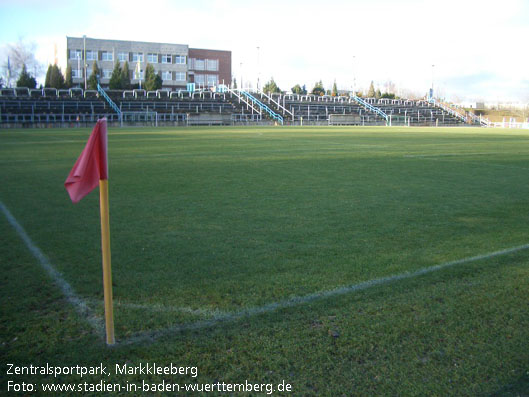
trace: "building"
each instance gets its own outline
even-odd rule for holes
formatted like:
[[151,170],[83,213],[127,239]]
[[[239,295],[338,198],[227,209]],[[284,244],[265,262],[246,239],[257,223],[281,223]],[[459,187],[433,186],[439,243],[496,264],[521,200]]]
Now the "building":
[[188,77],[189,82],[194,83],[198,86],[216,86],[220,84],[231,85],[231,51],[225,51],[189,48]]
[[115,64],[118,60],[121,65],[128,60],[131,84],[139,84],[143,82],[145,66],[150,63],[162,79],[162,88],[172,90],[186,88],[188,83],[194,83],[198,86],[212,87],[222,83],[231,84],[231,51],[192,49],[187,45],[183,44],[156,43],[146,42],[96,39],[85,37],[67,37],[67,62],[72,70],[73,83],[83,86],[86,78],[90,76],[94,62],[97,62],[101,71],[100,81],[102,86],[108,85]]

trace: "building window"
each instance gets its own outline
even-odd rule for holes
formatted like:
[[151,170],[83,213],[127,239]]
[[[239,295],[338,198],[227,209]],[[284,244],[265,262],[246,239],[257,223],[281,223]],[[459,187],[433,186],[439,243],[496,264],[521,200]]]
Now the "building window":
[[103,51],[101,55],[102,62],[103,61],[113,61],[113,52]]
[[165,81],[171,81],[172,79],[172,72],[170,71],[163,71],[162,74],[162,80]]
[[162,63],[165,64],[171,64],[172,62],[172,56],[169,54],[163,54],[162,57]]
[[132,62],[144,62],[144,54],[142,53],[133,53],[132,58]]
[[124,52],[119,52],[118,55],[118,59],[121,63],[122,62],[128,61],[128,53]]
[[218,60],[212,60],[208,59],[207,61],[206,59],[206,67],[208,71],[218,71]]
[[175,80],[178,81],[185,81],[186,79],[186,73],[184,72],[176,72],[175,75]]
[[72,67],[72,78],[82,78],[82,70],[78,69],[73,69]]
[[186,64],[186,56],[180,55],[176,55],[175,58],[175,64]]
[[82,51],[80,50],[70,50],[70,59],[82,59]]
[[207,85],[210,86],[214,86],[218,85],[218,75],[207,75]]
[[93,61],[97,60],[97,51],[88,50],[87,52],[86,50],[86,60],[89,61]]
[[200,85],[204,85],[205,83],[205,75],[203,75],[197,74],[199,75],[195,75],[195,83]]
[[193,69],[198,70],[205,70],[205,61],[202,59],[194,59],[194,62],[192,62],[194,65]]
[[155,64],[153,63],[158,63],[158,54],[150,53],[148,53],[147,56],[147,62],[150,63]]

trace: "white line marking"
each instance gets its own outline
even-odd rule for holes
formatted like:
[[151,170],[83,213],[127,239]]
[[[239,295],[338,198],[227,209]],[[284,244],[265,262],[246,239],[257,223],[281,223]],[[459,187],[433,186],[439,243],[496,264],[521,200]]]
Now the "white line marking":
[[442,153],[434,154],[436,153],[428,154],[419,154],[411,155],[413,154],[405,155],[403,156],[406,158],[425,158],[429,159],[439,157],[454,157],[471,156],[490,155],[503,154],[499,152],[480,152],[478,153]]
[[443,162],[447,162],[465,164],[483,165],[486,166],[498,168],[514,169],[521,170],[529,170],[529,167],[509,166],[511,165],[496,164],[487,162],[475,161],[467,161],[449,160],[447,157],[449,156],[444,154],[445,158],[437,157],[421,156],[403,156],[409,158],[420,158],[424,160],[436,161]]
[[61,273],[52,266],[48,259],[43,253],[35,244],[27,234],[24,229],[17,221],[4,204],[0,200],[0,208],[9,222],[23,241],[28,249],[38,261],[41,266],[49,275],[56,284],[59,287],[69,303],[75,308],[79,315],[89,323],[98,335],[104,336],[104,325],[101,318],[94,313],[84,300],[77,295],[72,287],[64,278]]
[[[140,304],[127,302],[123,302],[118,300],[114,300],[113,305],[127,309],[132,309],[145,310],[153,312],[175,312],[188,314],[205,317],[212,317],[222,315],[226,313],[225,311],[221,311],[217,309],[194,309],[190,307],[180,306],[171,306],[160,304]],[[104,303],[102,300],[88,298],[84,300],[91,305],[103,307]]]
[[144,342],[151,342],[158,338],[189,330],[194,330],[212,327],[218,324],[225,323],[234,322],[241,319],[261,314],[273,312],[282,309],[300,305],[331,297],[339,296],[406,279],[409,279],[434,272],[457,265],[491,258],[516,252],[529,248],[529,244],[526,244],[485,254],[478,255],[423,268],[413,272],[406,272],[395,275],[374,279],[352,285],[340,287],[332,290],[318,292],[303,296],[295,297],[257,307],[253,307],[234,312],[228,312],[209,319],[187,324],[178,324],[159,330],[141,332],[127,339],[119,343],[125,345]]
[[[529,244],[526,244],[485,254],[478,255],[423,268],[413,272],[406,272],[395,275],[374,279],[359,283],[334,289],[291,298],[257,307],[246,308],[235,312],[205,311],[189,309],[189,312],[214,314],[212,318],[187,324],[178,324],[159,330],[142,332],[117,343],[124,345],[145,342],[152,342],[156,339],[184,331],[208,328],[223,323],[235,322],[241,319],[300,305],[331,297],[339,296],[402,280],[409,279],[437,271],[460,264],[472,262],[508,254],[527,249],[529,248]],[[67,299],[82,317],[86,319],[98,335],[103,336],[104,332],[104,325],[101,318],[96,315],[89,307],[86,302],[77,295],[71,286],[56,269],[52,266],[47,258],[33,242],[22,227],[0,200],[0,208],[8,220],[30,251],[59,287]],[[164,309],[159,305],[154,305],[128,304],[132,307]],[[175,311],[185,311],[189,308],[175,308]]]

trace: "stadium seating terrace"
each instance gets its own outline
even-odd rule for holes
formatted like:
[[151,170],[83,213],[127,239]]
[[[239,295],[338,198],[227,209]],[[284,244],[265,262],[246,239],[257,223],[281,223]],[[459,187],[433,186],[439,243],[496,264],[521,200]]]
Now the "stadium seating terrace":
[[[51,88],[38,89],[16,88],[0,89],[0,125],[5,128],[14,127],[45,127],[54,126],[71,127],[92,125],[98,118],[107,117],[110,124],[157,125],[223,125],[246,124],[270,124],[274,123],[267,113],[245,101],[233,90],[214,92],[207,90],[190,92],[185,90],[173,91],[159,90],[155,91],[135,90],[106,90],[107,94],[122,112],[122,118],[97,91],[77,88],[59,90]],[[289,94],[268,94],[261,92],[248,93],[282,117],[286,125],[398,125],[421,126],[449,126],[462,125],[466,122],[462,117],[425,100],[385,99],[365,98],[365,102],[371,105],[369,108],[350,97],[342,96],[324,96]],[[373,108],[379,109],[374,113]]]

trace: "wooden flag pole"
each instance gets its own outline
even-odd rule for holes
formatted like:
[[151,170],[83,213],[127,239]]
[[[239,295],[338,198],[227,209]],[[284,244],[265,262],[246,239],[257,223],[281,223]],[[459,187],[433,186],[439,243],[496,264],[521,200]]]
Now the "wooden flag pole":
[[115,345],[114,328],[113,308],[112,285],[111,263],[110,244],[109,214],[108,195],[108,179],[102,179],[99,181],[100,193],[101,234],[102,246],[103,272],[104,300],[105,312],[106,338],[107,345]]

